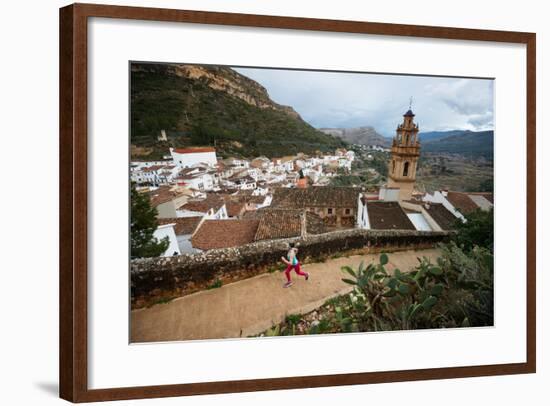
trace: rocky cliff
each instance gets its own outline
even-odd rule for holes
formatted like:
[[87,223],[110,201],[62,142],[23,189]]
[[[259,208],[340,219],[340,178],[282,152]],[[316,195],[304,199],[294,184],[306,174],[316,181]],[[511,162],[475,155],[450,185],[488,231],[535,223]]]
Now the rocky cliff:
[[[167,152],[168,146],[205,145],[214,145],[222,156],[232,155],[251,156],[265,155],[269,156],[284,155],[299,152],[313,153],[318,150],[327,151],[343,145],[341,140],[317,130],[304,121],[291,107],[281,105],[273,101],[263,86],[227,67],[198,65],[133,63],[131,67],[131,141],[134,158],[151,159]],[[169,139],[160,143],[157,139],[162,129],[166,131]]]

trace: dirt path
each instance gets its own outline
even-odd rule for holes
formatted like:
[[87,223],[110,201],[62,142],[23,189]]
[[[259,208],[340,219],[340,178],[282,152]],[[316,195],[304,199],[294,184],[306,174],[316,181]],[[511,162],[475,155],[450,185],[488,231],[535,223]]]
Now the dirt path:
[[[349,292],[352,287],[340,280],[344,275],[340,266],[350,265],[356,268],[362,260],[366,263],[377,261],[379,254],[372,254],[333,259],[320,263],[302,265],[302,269],[311,275],[309,282],[292,272],[294,286],[283,290],[284,274],[279,272],[264,274],[215,289],[199,292],[176,299],[169,303],[156,305],[150,308],[131,311],[131,342],[142,342],[244,337],[260,333],[283,320],[289,314],[307,313],[319,307],[329,298]],[[390,262],[386,268],[390,270],[397,268],[407,271],[418,263],[416,258],[425,256],[435,260],[440,252],[436,249],[415,251],[404,251],[389,254]]]

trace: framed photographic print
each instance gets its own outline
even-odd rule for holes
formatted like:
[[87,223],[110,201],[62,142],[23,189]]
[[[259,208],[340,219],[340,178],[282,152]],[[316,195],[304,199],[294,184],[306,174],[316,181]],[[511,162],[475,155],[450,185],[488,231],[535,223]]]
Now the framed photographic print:
[[60,397],[74,402],[97,401],[527,373],[536,371],[535,280],[535,34],[528,33],[99,5],[75,4],[60,9]]

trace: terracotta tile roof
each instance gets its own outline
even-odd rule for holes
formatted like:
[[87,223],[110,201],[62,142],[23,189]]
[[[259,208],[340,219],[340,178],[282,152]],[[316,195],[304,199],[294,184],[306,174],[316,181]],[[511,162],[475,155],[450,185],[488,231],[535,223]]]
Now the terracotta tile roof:
[[198,173],[201,171],[196,168],[184,168],[180,170],[179,175],[183,176],[186,175],[193,173]]
[[380,200],[378,195],[366,195],[364,194],[361,198],[361,200],[364,205],[367,204],[368,201],[376,201]]
[[239,179],[245,176],[247,176],[248,171],[246,169],[242,169],[233,173],[228,179],[229,180],[234,181]]
[[467,214],[478,209],[478,205],[469,197],[467,193],[457,192],[453,192],[449,191],[446,198],[451,204],[463,214]]
[[145,172],[154,172],[160,169],[162,169],[166,167],[162,165],[154,165],[152,166],[143,168],[142,171]]
[[239,191],[241,189],[239,189],[234,186],[227,186],[221,185],[220,187],[220,191],[224,193],[228,193],[231,194]]
[[238,182],[243,183],[254,183],[255,181],[251,176],[247,175],[245,176],[243,176],[235,180]]
[[493,206],[493,204],[489,199],[488,197],[482,194],[478,193],[469,193],[468,196],[479,208],[486,211],[490,210]]
[[311,207],[352,208],[356,208],[359,194],[361,193],[361,189],[346,187],[312,186],[308,188],[276,188],[274,194],[272,203],[272,207],[300,209]]
[[259,195],[261,196],[251,196],[246,199],[247,201],[247,202],[255,204],[263,204],[267,197],[268,196],[263,196]]
[[326,232],[326,227],[322,219],[318,215],[303,210],[281,209],[262,209],[251,213],[255,213],[249,216],[259,218],[259,225],[255,236],[255,240],[260,240],[286,238],[296,237],[302,235],[302,216],[305,216],[305,228],[304,232],[308,234],[320,234]]
[[229,200],[228,202],[226,199],[226,205],[227,213],[229,217],[234,217],[238,216],[244,212],[246,204],[245,202],[238,202]]
[[188,195],[189,193],[188,191],[175,188],[168,186],[162,186],[157,189],[149,192],[148,192],[152,206],[154,207],[172,200],[183,195]]
[[181,235],[192,234],[195,230],[199,223],[202,217],[198,216],[190,217],[166,218],[159,218],[158,221],[159,225],[166,224],[170,224],[175,223],[174,229],[176,235]]
[[270,161],[268,158],[264,157],[259,157],[254,159],[250,162],[250,166],[254,167],[255,168],[260,168],[270,163]]
[[248,196],[246,197],[252,196],[253,191],[251,190],[240,190],[233,196]]
[[458,218],[456,217],[440,203],[430,203],[428,204],[424,204],[424,207],[427,212],[443,230],[452,230]]
[[173,151],[180,154],[197,153],[212,152],[216,152],[215,148],[211,147],[190,147],[188,148],[175,148]]
[[176,177],[177,180],[181,180],[183,181],[185,180],[189,180],[197,178],[200,175],[198,174],[189,174],[187,175],[180,175]]
[[367,202],[367,208],[371,229],[388,230],[394,229],[403,230],[414,230],[416,229],[409,219],[401,206],[396,202],[372,201]]
[[244,220],[205,220],[191,238],[192,246],[202,250],[221,248],[235,247],[253,242],[259,224],[259,220],[242,219]]
[[224,199],[217,195],[213,194],[207,194],[206,199],[196,200],[191,200],[186,203],[177,209],[204,213],[208,212],[210,209],[219,210],[225,203]]
[[204,175],[207,172],[201,169],[197,170],[197,168],[184,168],[177,173],[176,179],[183,180],[187,180],[196,178],[196,177]]

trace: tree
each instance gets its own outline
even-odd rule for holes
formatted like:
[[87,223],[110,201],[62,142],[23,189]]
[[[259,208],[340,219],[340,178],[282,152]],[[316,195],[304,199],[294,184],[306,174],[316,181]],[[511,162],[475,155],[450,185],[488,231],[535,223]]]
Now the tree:
[[131,192],[131,258],[148,257],[155,257],[160,255],[166,251],[169,245],[169,239],[166,237],[160,241],[153,235],[157,227],[157,212],[156,208],[152,207],[148,197],[138,192],[132,183]]
[[493,213],[492,207],[489,211],[485,211],[478,209],[466,215],[465,214],[466,222],[458,220],[456,226],[457,233],[455,237],[455,242],[460,246],[469,251],[475,246],[483,247],[488,249],[493,253],[493,230],[494,228]]
[[494,184],[493,179],[487,179],[479,183],[477,190],[477,191],[482,192],[493,192],[494,186]]

